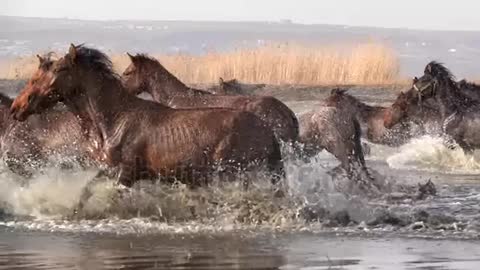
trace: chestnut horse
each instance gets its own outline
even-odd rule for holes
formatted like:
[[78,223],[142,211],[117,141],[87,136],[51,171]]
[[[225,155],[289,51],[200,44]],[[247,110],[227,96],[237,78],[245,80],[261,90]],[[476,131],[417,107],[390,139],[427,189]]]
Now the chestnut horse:
[[292,142],[298,139],[298,121],[294,113],[284,104],[278,100],[272,97],[268,97],[219,95],[215,95],[205,91],[189,88],[160,64],[157,60],[142,54],[134,56],[130,55],[131,63],[124,72],[122,78],[125,86],[130,93],[137,95],[144,91],[150,93],[155,101],[167,106],[174,108],[208,108],[218,107],[237,109],[253,113],[263,120],[268,128],[273,130],[276,136],[280,139],[286,142]]
[[[90,144],[84,140],[79,123],[75,116],[71,113],[65,110],[53,109],[47,110],[43,115],[34,115],[28,118],[27,121],[21,123],[13,120],[10,116],[10,108],[14,100],[0,93],[0,104],[1,152],[4,158],[6,165],[14,172],[23,176],[29,176],[37,169],[46,165],[50,161],[54,161],[50,165],[60,164],[62,167],[74,165],[87,166],[92,162],[89,157]],[[27,84],[27,88],[34,81],[41,76],[41,74],[50,68],[53,62],[50,59],[50,54],[44,57],[38,56],[40,61],[38,71],[34,73],[31,80]],[[60,160],[51,160],[52,157]]]
[[266,166],[273,175],[271,181],[276,182],[284,173],[279,144],[271,130],[263,128],[263,122],[252,113],[225,109],[173,109],[152,101],[144,100],[128,93],[124,88],[118,75],[113,71],[110,59],[103,53],[98,50],[82,46],[71,45],[68,53],[56,62],[50,72],[46,72],[25,88],[12,104],[11,113],[15,119],[23,121],[32,113],[39,113],[61,101],[93,132],[100,138],[99,152],[103,156],[97,157],[118,171],[118,182],[126,186],[132,186],[136,180],[160,176],[187,182],[192,185],[201,184],[216,168],[227,172],[237,172],[245,170],[257,169],[261,166]]

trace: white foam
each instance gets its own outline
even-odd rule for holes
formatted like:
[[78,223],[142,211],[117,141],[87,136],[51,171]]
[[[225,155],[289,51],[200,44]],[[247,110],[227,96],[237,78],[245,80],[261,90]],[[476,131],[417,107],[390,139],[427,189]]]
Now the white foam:
[[412,169],[446,173],[476,174],[480,173],[480,159],[474,155],[466,154],[461,148],[457,146],[453,149],[449,148],[445,143],[444,139],[427,135],[419,138],[413,139],[408,143],[400,147],[397,152],[387,157],[386,161],[391,168],[400,169]]

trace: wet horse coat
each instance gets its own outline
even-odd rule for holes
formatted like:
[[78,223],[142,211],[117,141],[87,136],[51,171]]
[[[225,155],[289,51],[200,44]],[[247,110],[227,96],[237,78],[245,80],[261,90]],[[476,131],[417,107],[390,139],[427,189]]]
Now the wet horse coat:
[[277,137],[283,141],[290,142],[297,140],[298,134],[298,121],[294,113],[284,104],[278,100],[272,97],[268,97],[220,95],[214,95],[206,91],[189,88],[167,70],[155,59],[142,55],[130,56],[132,62],[122,75],[124,85],[131,93],[138,94],[144,91],[150,93],[155,101],[167,106],[174,108],[230,108],[250,112],[256,115],[265,122],[265,127],[273,130]]
[[136,180],[154,177],[159,174],[168,179],[172,178],[194,185],[201,183],[216,169],[221,168],[227,172],[237,172],[266,166],[272,174],[272,180],[277,181],[283,174],[283,165],[280,152],[280,147],[272,131],[263,128],[263,122],[251,113],[226,109],[173,109],[154,102],[138,98],[125,91],[119,78],[113,71],[111,61],[100,51],[82,46],[76,47],[72,45],[68,54],[56,62],[52,71],[44,74],[33,84],[25,88],[12,104],[11,113],[17,120],[23,120],[30,114],[44,110],[62,100],[71,111],[100,139],[98,159],[102,159],[112,167],[118,169],[118,179],[120,183],[130,187]]

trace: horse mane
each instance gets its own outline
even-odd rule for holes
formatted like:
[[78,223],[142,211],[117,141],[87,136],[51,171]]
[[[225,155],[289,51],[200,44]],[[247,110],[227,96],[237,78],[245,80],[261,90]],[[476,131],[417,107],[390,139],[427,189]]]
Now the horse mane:
[[186,88],[186,85],[179,79],[161,64],[159,60],[144,53],[139,53],[141,54],[137,54],[134,58],[137,63],[144,64],[144,65],[149,64],[153,66],[162,70],[162,72],[166,73],[168,77],[185,86]]
[[462,108],[468,107],[476,103],[476,100],[467,95],[462,91],[461,87],[462,83],[465,86],[474,86],[474,84],[469,83],[464,80],[456,83],[455,77],[448,68],[447,68],[441,63],[435,61],[431,61],[426,67],[424,73],[438,79],[449,89],[451,90],[449,95],[453,95],[453,103],[449,102],[456,107],[460,106]]
[[13,103],[13,99],[8,96],[5,94],[0,92],[0,103],[5,106],[10,107],[11,107],[12,103]]
[[97,49],[87,47],[83,45],[76,45],[76,57],[75,55],[76,62],[85,67],[108,78],[115,79],[120,82],[120,76],[114,71],[112,62],[108,56],[104,53]]
[[430,76],[439,78],[446,79],[453,81],[455,81],[455,77],[449,69],[442,63],[435,61],[430,61],[425,68],[424,73],[430,75]]
[[479,88],[480,86],[480,85],[473,82],[470,82],[465,79],[463,79],[457,82],[457,83],[459,87],[464,88],[462,87],[473,88]]

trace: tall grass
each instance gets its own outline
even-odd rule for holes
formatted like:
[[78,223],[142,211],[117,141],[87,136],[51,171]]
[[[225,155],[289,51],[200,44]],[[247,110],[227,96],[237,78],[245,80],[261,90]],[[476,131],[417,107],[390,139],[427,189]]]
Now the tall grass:
[[[310,47],[295,45],[270,45],[249,49],[238,49],[234,51],[223,53],[209,53],[199,56],[195,56],[183,54],[169,55],[153,55],[168,69],[186,83],[213,83],[218,81],[219,76],[227,79],[234,78],[247,82],[259,82],[271,84],[335,85],[354,84],[363,85],[386,84],[393,84],[399,82],[399,65],[396,53],[387,46],[377,43],[366,43],[353,46],[334,46]],[[34,56],[10,62],[2,71],[0,68],[0,77],[7,78],[28,78],[37,66],[37,60]],[[112,57],[116,70],[120,72],[124,70],[129,63],[129,59],[124,55],[113,55]]]

